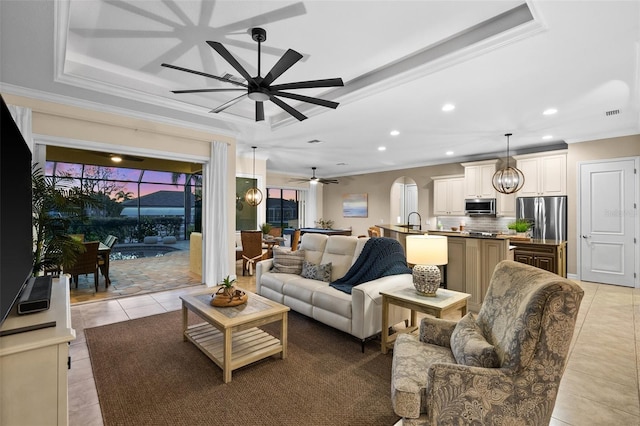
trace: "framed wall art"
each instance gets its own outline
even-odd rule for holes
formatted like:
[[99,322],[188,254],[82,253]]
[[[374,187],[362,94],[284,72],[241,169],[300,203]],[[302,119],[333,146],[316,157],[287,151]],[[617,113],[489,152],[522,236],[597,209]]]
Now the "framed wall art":
[[343,217],[359,217],[364,218],[368,217],[368,203],[367,194],[366,193],[362,194],[343,194]]

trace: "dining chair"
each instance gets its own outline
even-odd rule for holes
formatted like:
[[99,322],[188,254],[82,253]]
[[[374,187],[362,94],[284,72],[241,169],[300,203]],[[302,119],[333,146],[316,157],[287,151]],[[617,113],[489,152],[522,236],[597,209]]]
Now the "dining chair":
[[243,270],[243,277],[248,270],[250,276],[253,274],[253,268],[256,262],[264,259],[267,254],[267,250],[262,247],[262,232],[258,230],[257,231],[243,230],[241,232],[241,237],[243,252],[242,250]]
[[98,252],[100,243],[99,241],[83,242],[85,249],[84,253],[80,254],[73,265],[64,272],[71,276],[76,288],[78,288],[78,276],[82,274],[94,274],[94,282],[96,293],[98,289]]
[[298,244],[299,246],[301,232],[300,229],[295,229],[292,235],[291,244],[291,251],[296,251],[298,248]]

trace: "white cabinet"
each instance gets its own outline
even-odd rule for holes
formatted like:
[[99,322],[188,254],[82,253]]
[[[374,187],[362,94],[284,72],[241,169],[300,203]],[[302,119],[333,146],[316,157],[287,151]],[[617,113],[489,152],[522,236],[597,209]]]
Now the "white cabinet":
[[490,160],[467,163],[460,163],[465,169],[464,181],[465,179],[465,198],[496,198],[496,192],[492,183],[493,176],[496,170],[496,165],[499,160],[495,159],[496,160]]
[[440,216],[450,215],[453,216],[464,216],[464,175],[451,175],[449,176],[443,176],[431,177],[434,181],[434,216]]
[[520,193],[511,194],[507,194],[497,193],[496,210],[496,216],[501,217],[516,217],[516,196]]
[[551,151],[544,153],[531,154],[514,156],[517,161],[517,166],[523,173],[525,178],[525,182],[522,189],[518,193],[518,197],[537,196],[555,196],[566,195],[566,150],[559,151]]
[[0,337],[0,425],[68,425],[68,381],[67,374],[69,359],[69,342],[75,339],[75,332],[71,327],[69,285],[69,279],[63,275],[59,280],[54,278],[51,297],[51,307],[46,311],[20,316],[14,312],[10,313],[2,326],[3,331],[42,324],[55,322],[56,326]]

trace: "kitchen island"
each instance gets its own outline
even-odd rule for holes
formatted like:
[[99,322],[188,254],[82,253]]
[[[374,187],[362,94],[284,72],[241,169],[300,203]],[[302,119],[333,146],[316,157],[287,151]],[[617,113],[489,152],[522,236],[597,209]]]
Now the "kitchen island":
[[428,230],[429,235],[443,235],[448,237],[448,263],[446,267],[446,285],[448,289],[471,294],[468,305],[470,311],[478,312],[484,299],[495,266],[501,261],[507,259],[513,260],[513,253],[508,236],[504,235],[478,236],[465,232],[443,231]]

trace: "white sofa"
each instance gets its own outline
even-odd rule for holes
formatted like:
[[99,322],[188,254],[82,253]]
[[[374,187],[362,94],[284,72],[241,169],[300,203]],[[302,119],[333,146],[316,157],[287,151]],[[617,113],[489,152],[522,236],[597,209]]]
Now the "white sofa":
[[[361,340],[363,351],[365,341],[381,332],[382,312],[380,291],[399,286],[412,286],[412,274],[390,275],[354,286],[351,294],[333,288],[326,282],[305,278],[300,275],[272,272],[273,258],[256,263],[256,290],[258,294],[285,305],[296,311],[356,337]],[[315,264],[332,263],[331,282],[343,277],[360,254],[368,238],[360,238],[349,236],[329,236],[322,234],[307,233],[302,236],[299,250],[304,250],[305,260]],[[390,305],[390,324],[395,324],[407,319],[409,315],[408,310]]]

